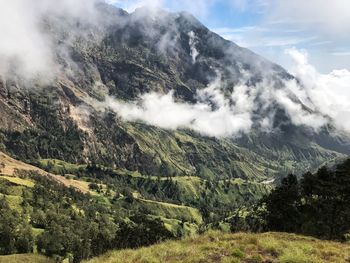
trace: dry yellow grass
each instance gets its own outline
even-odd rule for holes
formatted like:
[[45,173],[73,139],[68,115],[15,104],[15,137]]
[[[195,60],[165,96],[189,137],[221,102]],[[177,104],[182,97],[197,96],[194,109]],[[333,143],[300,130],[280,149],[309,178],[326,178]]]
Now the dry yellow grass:
[[91,263],[138,263],[153,262],[151,263],[169,262],[173,263],[178,262],[245,262],[249,263],[260,262],[303,263],[310,263],[333,262],[335,263],[350,262],[350,245],[335,242],[323,241],[313,238],[283,233],[248,234],[248,233],[227,234],[219,232],[209,232],[207,234],[193,238],[189,238],[178,241],[170,241],[149,247],[136,250],[129,250],[113,251],[99,257],[86,262]]
[[0,263],[54,263],[55,261],[46,257],[40,255],[30,254],[15,254],[17,255],[0,256]]
[[0,153],[0,163],[2,163],[6,166],[5,167],[1,169],[1,173],[5,175],[10,175],[11,177],[14,173],[15,169],[21,170],[32,171],[39,171],[45,173],[44,171],[36,167],[17,160],[16,160],[1,152]]
[[60,176],[48,173],[45,171],[39,168],[25,163],[14,159],[7,155],[1,152],[0,153],[0,165],[2,162],[5,166],[5,167],[1,169],[1,173],[0,174],[7,176],[12,177],[15,175],[15,170],[35,171],[41,175],[45,176],[49,176],[55,180],[69,187],[70,186],[75,188],[80,191],[84,193],[86,193],[90,192],[89,189],[88,184],[89,183],[76,180],[68,179],[62,176]]

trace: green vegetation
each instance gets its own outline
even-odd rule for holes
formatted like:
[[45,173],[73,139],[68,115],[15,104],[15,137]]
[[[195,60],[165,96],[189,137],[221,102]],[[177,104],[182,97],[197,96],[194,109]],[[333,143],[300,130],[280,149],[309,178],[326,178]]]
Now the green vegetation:
[[31,180],[23,179],[18,177],[10,176],[0,176],[0,180],[2,178],[7,180],[17,185],[20,185],[28,187],[34,187],[34,182],[30,181]]
[[152,244],[170,238],[174,238],[174,234],[167,229],[160,217],[152,217],[127,205],[131,202],[122,197],[114,203],[111,195],[108,203],[100,201],[105,199],[99,195],[95,197],[67,187],[48,176],[44,176],[30,171],[18,171],[17,174],[21,180],[33,182],[34,185],[26,186],[4,179],[0,183],[0,254],[4,255],[20,253],[29,253],[35,251],[60,261],[66,258],[70,262],[77,262],[103,253],[110,249],[119,248],[137,247]]
[[266,262],[297,263],[336,263],[349,262],[350,258],[350,245],[340,243],[318,240],[314,238],[299,236],[294,234],[278,233],[251,234],[245,233],[230,234],[219,232],[210,232],[200,236],[185,239],[178,241],[171,241],[145,248],[134,250],[125,250],[109,252],[102,256],[88,261],[88,263],[112,263],[161,262],[243,262],[255,263]]
[[60,113],[60,105],[55,103],[59,98],[58,90],[54,89],[47,89],[42,93],[35,91],[31,92],[28,99],[31,109],[29,113],[32,122],[36,124],[35,127],[29,127],[23,131],[0,129],[0,135],[1,142],[12,155],[12,156],[22,160],[30,161],[31,160],[37,160],[41,158],[48,158],[55,157],[59,159],[68,160],[72,162],[77,162],[82,159],[83,144],[82,141],[84,136],[83,132],[78,129],[77,125],[72,119],[68,118],[62,121],[59,117]]
[[[54,175],[47,176],[31,171],[16,171],[12,177],[6,176],[0,177],[1,209],[0,214],[1,246],[0,254],[27,253],[36,252],[50,257],[59,261],[65,259],[71,262],[77,262],[97,256],[114,249],[138,248],[170,239],[192,236],[208,230],[219,229],[227,232],[234,231],[280,231],[300,233],[326,239],[349,240],[350,219],[348,210],[349,196],[349,182],[350,160],[338,165],[332,170],[322,168],[316,174],[307,173],[299,182],[296,176],[290,175],[283,179],[280,186],[274,189],[262,183],[248,182],[242,179],[218,180],[207,179],[191,176],[171,176],[167,177],[149,176],[117,169],[113,169],[94,164],[76,165],[57,160],[46,160],[41,162],[43,168],[56,173],[62,182],[68,178],[75,178],[71,188],[57,181]],[[250,240],[251,244],[234,244],[230,247],[218,238],[212,238],[212,244],[177,255],[175,250],[175,258],[187,260],[195,252],[199,260],[207,257],[230,262],[260,262],[277,259],[281,262],[322,262],[323,257],[328,257],[332,263],[332,254],[321,255],[319,251],[299,241],[292,246],[293,236],[289,236],[291,244],[276,239],[277,234],[264,234],[256,238],[246,238],[243,233],[243,239]],[[127,255],[137,262],[148,259],[147,248],[140,250],[146,253],[146,259],[134,252],[136,256]],[[207,255],[203,251],[204,247],[210,251],[215,248],[220,251]],[[159,252],[154,257],[155,262],[164,260]],[[69,170],[71,174],[62,173],[62,168]],[[87,191],[78,191],[83,184]],[[257,205],[253,200],[262,199]],[[221,250],[214,247],[221,245]],[[122,250],[121,254],[130,252]]]
[[66,162],[61,160],[53,159],[41,159],[38,164],[38,165],[44,169],[49,171],[55,174],[76,174],[80,171],[85,169],[87,165],[79,165]]
[[345,240],[349,238],[350,230],[350,159],[336,166],[334,170],[323,167],[316,174],[306,173],[299,182],[295,175],[290,175],[282,180],[282,184],[274,190],[267,197],[263,199],[260,205],[266,209],[261,216],[266,220],[266,230],[282,231],[306,234],[326,239]]
[[[186,130],[174,131],[165,130],[140,123],[126,123],[122,121],[111,111],[101,115],[95,112],[90,117],[88,128],[82,126],[72,104],[68,100],[65,106],[53,103],[62,99],[60,91],[52,87],[43,91],[39,89],[33,89],[27,94],[30,107],[27,118],[30,118],[35,125],[21,127],[21,131],[3,128],[0,124],[0,149],[5,151],[14,157],[41,167],[45,167],[58,174],[65,174],[76,173],[82,168],[86,167],[87,161],[107,167],[115,167],[150,176],[157,175],[162,177],[179,176],[191,176],[195,175],[206,180],[232,180],[239,178],[250,181],[259,182],[290,172],[301,174],[305,171],[316,169],[327,162],[344,158],[343,154],[323,148],[315,143],[308,141],[299,133],[292,137],[275,134],[270,136],[256,132],[239,139],[218,139],[210,137],[204,137],[199,134]],[[70,99],[75,99],[76,88],[71,87],[64,87],[69,90]]]
[[[0,158],[6,161],[0,164],[0,254],[21,253],[37,253],[48,256],[56,261],[79,262],[102,254],[113,249],[135,248],[216,229],[231,231],[243,230],[258,231],[274,230],[304,233],[325,238],[348,240],[349,222],[347,174],[323,172],[318,175],[305,175],[305,181],[298,182],[295,175],[282,180],[282,186],[268,195],[276,183],[289,173],[299,176],[308,170],[312,172],[322,165],[342,159],[348,151],[349,135],[334,134],[331,126],[317,134],[302,126],[293,126],[289,116],[277,104],[254,115],[257,123],[273,115],[274,132],[268,133],[253,129],[250,134],[232,138],[217,138],[205,136],[186,129],[167,130],[137,122],[126,122],[111,110],[93,106],[109,96],[128,101],[151,91],[165,93],[173,90],[176,100],[195,104],[198,90],[203,90],[216,75],[216,70],[222,71],[222,92],[229,96],[242,75],[241,67],[255,72],[247,82],[253,86],[261,79],[261,65],[272,70],[277,82],[292,77],[281,68],[220,38],[183,13],[170,17],[169,24],[179,35],[156,23],[145,21],[155,34],[156,42],[144,33],[138,22],[133,21],[127,28],[116,22],[116,15],[129,15],[99,4],[104,20],[99,28],[73,20],[57,23],[62,18],[46,15],[43,27],[57,44],[55,60],[61,65],[59,74],[49,83],[38,80],[26,81],[10,73],[0,83]],[[248,246],[235,241],[230,245],[221,240],[220,234],[206,234],[203,239],[210,240],[197,248],[188,245],[189,239],[170,244],[180,244],[176,256],[161,254],[152,258],[166,260],[221,260],[256,262],[275,259],[284,262],[305,262],[307,257],[333,258],[329,256],[321,256],[307,246],[296,246],[287,250],[274,239],[276,233],[260,244],[252,234]],[[188,32],[193,30],[201,45],[201,58],[195,66],[188,55]],[[165,37],[178,36],[179,43],[173,51],[159,52],[159,45]],[[14,255],[4,260],[31,261],[30,257]],[[1,153],[7,153],[23,162],[17,161]],[[68,50],[70,61],[62,50]],[[35,260],[48,260],[35,255]],[[148,249],[142,249],[146,258]],[[76,32],[88,37],[79,37]],[[191,239],[194,244],[201,241]],[[262,198],[261,204],[254,206]]]
[[0,256],[0,263],[52,263],[56,262],[54,260],[41,255],[35,254],[14,254],[16,255],[12,255]]
[[[160,215],[164,218],[182,220],[199,223],[204,220],[206,223],[219,221],[229,216],[230,212],[242,206],[251,205],[268,193],[272,186],[261,183],[251,182],[241,179],[229,179],[225,180],[217,179],[204,179],[193,176],[171,176],[165,177],[144,175],[121,169],[112,169],[100,165],[92,164],[76,166],[73,164],[65,163],[65,167],[75,167],[67,177],[73,177],[81,183],[89,184],[89,188],[102,197],[106,199],[112,199],[113,202],[121,196],[126,197],[129,201],[129,207],[135,207],[146,210],[152,215]],[[41,167],[49,172],[61,174],[61,165],[63,162],[55,160],[48,160],[41,163]],[[201,216],[197,215],[200,211]]]

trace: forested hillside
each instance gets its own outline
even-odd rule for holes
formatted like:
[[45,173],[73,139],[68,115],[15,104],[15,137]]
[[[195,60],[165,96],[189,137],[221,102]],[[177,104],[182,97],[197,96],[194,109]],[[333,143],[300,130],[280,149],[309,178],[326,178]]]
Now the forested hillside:
[[[341,249],[349,247],[344,244],[318,241],[314,239],[284,234],[222,234],[211,230],[227,232],[249,231],[256,232],[280,231],[308,235],[347,243],[350,233],[350,168],[347,159],[350,152],[350,134],[333,119],[297,96],[304,84],[280,66],[213,33],[191,14],[184,12],[173,13],[159,9],[139,8],[130,13],[99,0],[83,1],[77,12],[70,4],[75,1],[52,1],[55,11],[41,4],[51,1],[34,1],[22,15],[33,15],[34,25],[25,23],[23,32],[11,32],[20,39],[43,41],[42,45],[27,46],[18,52],[21,56],[0,56],[0,255],[0,261],[82,262],[102,255],[97,261],[112,260],[119,256],[131,261],[177,261],[290,262],[308,262],[308,256],[316,262],[344,262],[349,259]],[[167,255],[153,251],[174,244]],[[15,1],[15,9],[19,7],[27,1]],[[144,248],[171,239],[176,239],[154,247]],[[204,234],[202,243],[197,234]]]
[[[349,240],[350,214],[348,210],[350,179],[350,171],[349,160],[332,169],[324,167],[314,174],[308,173],[299,179],[292,174],[283,178],[280,185],[268,193],[271,188],[265,188],[265,198],[261,189],[257,190],[256,195],[251,192],[254,187],[241,181],[221,182],[202,181],[198,178],[157,178],[119,172],[98,166],[78,166],[53,160],[42,161],[41,165],[54,172],[62,173],[63,168],[72,174],[57,175],[27,170],[13,170],[12,174],[0,176],[1,209],[0,210],[1,254],[39,253],[58,260],[68,259],[74,262],[100,255],[112,249],[136,248],[150,245],[169,239],[177,239],[198,234],[211,229],[219,229],[223,231],[276,231],[296,233],[345,242]],[[2,171],[11,171],[11,159],[7,158],[2,163]],[[237,199],[246,204],[238,207],[229,201]],[[314,258],[320,257],[317,253]],[[255,204],[260,197],[260,202]],[[260,256],[265,257],[265,252]]]
[[[316,169],[322,165],[342,158],[349,153],[349,136],[336,130],[329,124],[317,131],[303,125],[295,125],[286,111],[276,102],[263,107],[256,107],[252,113],[254,121],[250,131],[243,131],[237,126],[237,133],[224,135],[191,130],[187,128],[169,129],[140,120],[126,120],[116,108],[115,103],[128,103],[155,92],[165,95],[173,94],[175,100],[191,107],[197,104],[201,93],[210,93],[205,103],[216,107],[212,92],[219,92],[227,102],[235,90],[235,85],[247,85],[248,93],[259,94],[271,86],[263,78],[268,74],[264,70],[269,68],[268,75],[276,89],[283,89],[285,80],[294,79],[284,69],[253,53],[225,40],[208,29],[188,13],[173,14],[163,11],[155,12],[153,21],[149,16],[147,9],[140,9],[131,14],[101,2],[95,9],[97,19],[94,23],[66,15],[43,17],[43,34],[51,39],[54,47],[54,57],[61,71],[54,74],[53,80],[25,79],[16,74],[0,77],[0,150],[26,162],[42,159],[57,159],[71,163],[83,164],[94,163],[113,168],[117,167],[153,176],[198,176],[202,178],[241,179],[261,182],[272,179],[278,174],[292,172],[301,174],[308,169]],[[194,64],[191,54],[190,39],[191,31],[196,37],[196,47],[200,54]],[[269,122],[271,127],[267,130],[262,129],[259,123],[267,120],[272,116]],[[262,93],[254,100],[259,104],[264,104]],[[218,128],[210,123],[209,128],[214,131]],[[156,114],[152,119],[158,119]]]

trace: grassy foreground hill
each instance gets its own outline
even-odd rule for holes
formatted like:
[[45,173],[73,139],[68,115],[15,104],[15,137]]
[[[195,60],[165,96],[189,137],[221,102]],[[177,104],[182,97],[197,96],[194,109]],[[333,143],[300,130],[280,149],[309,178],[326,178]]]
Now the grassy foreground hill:
[[[345,262],[350,262],[350,244],[340,243],[320,240],[313,238],[293,234],[281,233],[269,233],[257,234],[241,233],[231,234],[219,232],[209,232],[203,235],[176,241],[170,241],[148,247],[132,250],[120,250],[109,252],[104,255],[85,262],[86,263],[133,263],[150,262],[154,263],[159,262],[248,262],[252,263],[257,262],[307,263],[330,262],[338,263]],[[19,262],[44,262],[46,263],[55,262],[43,257],[36,255],[25,254],[19,255],[4,256],[0,257],[0,263],[4,262],[8,263]]]
[[124,250],[111,252],[87,262],[98,263],[102,262],[106,263],[119,262],[283,262],[287,263],[316,262],[350,262],[350,245],[333,242],[323,241],[313,238],[283,233],[246,234],[248,233],[226,234],[219,232],[211,232],[194,238],[189,238],[179,241],[171,241],[146,248],[142,248],[137,250]]
[[345,244],[319,240],[314,238],[283,233],[275,233],[253,234],[246,233],[228,234],[220,232],[210,232],[206,234],[192,238],[187,238],[180,241],[171,241],[149,247],[133,250],[124,250],[111,252],[99,257],[86,262],[91,263],[143,262],[247,262],[283,262],[287,263],[326,262],[350,262],[350,244]]

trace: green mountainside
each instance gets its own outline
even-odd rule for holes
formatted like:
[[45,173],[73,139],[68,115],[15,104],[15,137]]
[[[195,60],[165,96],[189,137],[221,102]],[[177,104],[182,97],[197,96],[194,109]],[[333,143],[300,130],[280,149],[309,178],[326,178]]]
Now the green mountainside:
[[217,224],[244,203],[246,205],[253,204],[270,190],[269,186],[240,179],[211,181],[193,177],[178,176],[173,177],[147,176],[125,170],[117,170],[95,165],[76,165],[57,160],[42,160],[37,165],[53,173],[48,173],[0,153],[0,231],[2,238],[0,242],[0,254],[7,254],[37,252],[61,260],[69,257],[75,262],[98,255],[110,249],[136,247],[155,243],[165,239],[192,236],[204,230],[209,226],[221,229],[230,229],[229,224]]
[[[171,14],[160,10],[154,19],[148,18],[146,10],[141,9],[131,14],[102,3],[98,8],[100,16],[104,18],[99,27],[82,24],[71,18],[62,21],[55,17],[45,18],[45,25],[49,35],[55,40],[57,61],[62,65],[62,71],[50,85],[40,80],[26,81],[15,74],[0,81],[0,149],[15,157],[27,162],[51,158],[79,164],[95,163],[114,168],[118,167],[148,175],[173,176],[198,176],[202,178],[238,178],[262,181],[286,171],[301,173],[307,169],[315,169],[329,161],[333,161],[343,157],[350,152],[349,137],[335,132],[330,126],[316,133],[303,126],[293,126],[285,112],[276,105],[274,123],[275,131],[268,133],[255,128],[247,135],[224,139],[209,137],[188,130],[170,131],[140,123],[126,122],[110,110],[99,111],[94,105],[109,96],[125,100],[135,99],[140,95],[151,91],[166,92],[173,90],[176,98],[183,101],[196,102],[196,92],[206,87],[216,76],[214,68],[221,71],[223,82],[221,89],[225,92],[231,92],[233,85],[243,78],[240,68],[250,69],[251,77],[247,82],[253,84],[263,77],[267,67],[273,79],[283,79],[293,78],[280,67],[212,33],[188,13]],[[188,43],[190,30],[196,33],[200,55],[196,64],[192,63]],[[161,40],[174,34],[178,36],[176,49],[158,50]],[[270,112],[256,112],[256,119],[262,118]],[[82,35],[75,36],[80,31]]]
[[[282,231],[295,232],[344,241],[348,240],[347,220],[349,212],[346,206],[349,199],[349,161],[337,166],[336,170],[323,168],[315,174],[307,173],[299,184],[295,176],[291,175],[283,180],[281,185],[268,194],[271,190],[270,186],[251,182],[240,179],[221,181],[204,180],[197,177],[172,177],[168,178],[149,176],[92,165],[76,165],[57,160],[41,160],[38,165],[57,174],[50,173],[0,154],[1,171],[0,180],[0,254],[13,256],[0,256],[0,262],[52,262],[49,260],[76,262],[92,258],[92,262],[200,262],[205,259],[209,262],[263,262],[269,260],[273,262],[348,262],[347,244],[319,240],[312,238],[283,233],[245,234],[226,234],[236,230]],[[147,248],[136,248],[152,245],[170,239],[182,239],[177,241],[167,242]],[[210,232],[211,229],[224,231],[226,233]],[[341,219],[335,220],[338,214],[344,215]],[[39,257],[39,253],[51,258]],[[119,251],[107,252],[114,249]],[[257,200],[261,200],[256,207]],[[135,250],[122,250],[127,248]]]
[[[263,131],[255,123],[249,133],[224,138],[207,136],[188,129],[165,129],[147,124],[141,121],[125,121],[107,104],[106,97],[130,103],[149,91],[164,94],[172,91],[176,101],[195,104],[198,100],[198,92],[208,86],[220,73],[222,82],[220,89],[227,96],[232,93],[234,86],[246,77],[244,72],[250,73],[246,83],[253,90],[266,75],[282,88],[284,80],[293,79],[283,68],[213,33],[188,13],[170,13],[158,10],[150,16],[147,10],[141,8],[131,14],[101,2],[97,7],[97,24],[86,23],[71,17],[43,17],[42,28],[51,39],[59,69],[53,80],[23,78],[14,71],[12,76],[0,77],[0,254],[41,253],[59,261],[79,262],[102,254],[113,249],[136,248],[175,238],[192,237],[209,229],[230,231],[232,216],[245,212],[265,196],[290,172],[300,176],[307,171],[315,171],[323,165],[333,166],[350,155],[350,135],[338,132],[330,123],[316,132],[305,126],[294,125],[286,111],[276,104],[273,108],[256,109],[253,114],[257,123],[273,113],[273,131]],[[307,238],[276,234],[236,236],[213,233],[204,236],[204,243],[197,238],[162,245],[174,244],[174,249],[182,250],[189,242],[198,246],[182,255],[169,250],[169,262],[197,260],[196,253],[203,252],[198,260],[208,258],[213,262],[220,259],[236,262],[325,262],[342,262],[345,254],[339,249],[342,245],[323,243]],[[114,252],[101,259],[115,261],[114,257],[127,256],[134,262],[144,262],[140,254],[146,253],[145,262],[163,262],[165,255],[154,255],[154,246],[143,250]],[[50,262],[50,259],[25,254],[1,258],[0,262],[7,261]],[[190,32],[195,33],[199,55],[195,64],[191,55]],[[271,247],[265,247],[261,238],[270,242]],[[235,242],[242,236],[244,243]],[[332,251],[323,247],[331,244]],[[294,261],[288,258],[301,255]],[[314,245],[321,251],[315,253]],[[285,236],[290,242],[281,241]],[[309,256],[316,260],[306,261]]]

